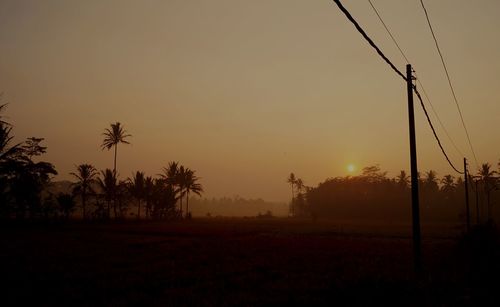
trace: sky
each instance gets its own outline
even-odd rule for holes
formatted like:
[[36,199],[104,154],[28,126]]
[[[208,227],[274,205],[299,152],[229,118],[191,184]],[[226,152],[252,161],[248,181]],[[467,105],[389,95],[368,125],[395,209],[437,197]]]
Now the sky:
[[[291,198],[286,179],[291,171],[312,187],[329,177],[359,174],[362,167],[377,164],[391,176],[409,168],[408,123],[406,85],[373,51],[332,1],[276,0],[195,0],[191,1],[129,0],[0,0],[0,92],[4,92],[3,101],[9,103],[5,115],[13,125],[17,141],[33,136],[44,138],[49,151],[42,159],[54,163],[59,173],[57,180],[70,179],[76,164],[91,163],[99,169],[113,168],[113,153],[99,149],[104,129],[119,121],[131,135],[131,145],[118,145],[118,172],[122,178],[130,177],[137,169],[155,177],[172,160],[196,170],[207,197],[236,196],[281,201]],[[496,168],[500,155],[500,136],[497,132],[500,118],[500,34],[500,0],[441,0],[425,2],[446,62],[479,164],[489,162]],[[372,0],[416,71],[440,119],[461,153],[455,149],[427,104],[438,133],[452,161],[461,168],[463,155],[469,158],[474,173],[477,169],[419,0]],[[403,72],[406,64],[367,1],[343,0],[344,5],[396,66]],[[439,175],[454,174],[439,150],[420,107],[416,104],[417,147],[419,171],[436,170]]]

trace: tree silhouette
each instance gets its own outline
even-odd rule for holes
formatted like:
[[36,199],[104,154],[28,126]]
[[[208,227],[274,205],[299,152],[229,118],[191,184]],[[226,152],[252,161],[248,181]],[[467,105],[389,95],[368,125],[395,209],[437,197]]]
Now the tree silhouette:
[[115,218],[117,217],[115,197],[116,193],[117,186],[117,182],[115,174],[112,170],[108,169],[101,171],[101,177],[98,178],[98,184],[103,194],[105,200],[107,204],[107,217],[109,218],[111,215],[111,202],[113,202],[113,206]]
[[23,150],[30,160],[33,156],[37,156],[41,155],[45,153],[46,153],[47,146],[43,146],[42,147],[41,142],[45,139],[43,138],[29,137],[31,138],[27,138],[27,139],[22,147]]
[[151,214],[153,202],[154,185],[154,181],[152,177],[150,176],[149,176],[145,178],[144,185],[144,199],[146,203],[146,217],[149,218]]
[[[10,124],[3,120],[0,115],[0,162],[14,157],[21,152],[22,148],[21,149],[22,142],[12,146],[10,145],[14,137],[11,134],[12,130],[12,126]],[[6,108],[6,104],[2,104],[4,105],[0,105],[0,113]]]
[[145,197],[146,184],[144,172],[141,172],[137,171],[133,177],[128,179],[128,183],[130,194],[137,200],[138,204],[137,218],[140,219],[141,215],[141,202]]
[[101,145],[102,150],[106,149],[109,150],[114,147],[114,162],[113,171],[115,175],[117,171],[116,167],[117,161],[117,147],[119,143],[130,144],[125,138],[132,136],[126,132],[123,128],[119,122],[113,123],[115,124],[110,124],[111,128],[106,128],[103,134],[104,138],[103,142]]
[[66,220],[68,220],[71,214],[74,210],[74,208],[76,204],[72,195],[70,194],[64,193],[60,193],[57,197],[56,199],[61,211],[63,214]]
[[399,175],[397,177],[397,182],[400,187],[404,189],[408,188],[410,181],[409,182],[409,177],[407,174],[404,170],[401,170]]
[[452,192],[455,190],[455,180],[453,176],[451,175],[446,175],[442,178],[441,182],[442,186],[441,189],[442,191],[447,193]]
[[93,165],[89,164],[81,164],[77,166],[77,172],[72,172],[69,174],[77,179],[77,182],[72,185],[74,185],[73,192],[74,195],[80,195],[82,203],[82,214],[83,220],[87,218],[86,206],[87,202],[87,198],[88,194],[94,194],[93,185],[96,181],[96,176],[97,178],[98,173],[96,169]]
[[291,186],[292,198],[290,208],[290,212],[293,216],[293,203],[295,196],[294,191],[294,187],[296,183],[296,178],[293,172],[292,172],[287,179],[287,184],[288,182]]
[[491,165],[488,163],[483,163],[478,173],[480,177],[483,184],[483,188],[486,195],[487,200],[488,216],[488,220],[491,220],[491,203],[490,199],[491,193],[495,188],[496,190],[496,178],[493,176],[497,173],[496,172],[491,170]]
[[[179,163],[175,161],[170,161],[172,162],[169,162],[168,166],[163,168],[163,173],[159,175],[165,182],[165,183],[170,185],[174,188],[178,187],[177,188],[177,189],[182,196],[183,194],[182,178],[180,177],[184,176],[184,168],[183,166],[179,167]],[[180,207],[179,209],[182,215],[182,198],[180,198]]]
[[183,196],[185,195],[185,191],[187,174],[187,169],[183,166],[181,165],[178,170],[177,175],[175,180],[177,183],[178,188],[176,192],[180,195],[178,197],[180,201],[180,215],[182,218],[183,214],[183,205],[182,207]]
[[183,180],[184,188],[186,196],[186,216],[190,218],[191,215],[189,211],[189,195],[191,191],[199,196],[200,196],[203,191],[202,185],[196,181],[200,179],[195,175],[195,171],[191,171],[188,167],[185,172],[185,176]]

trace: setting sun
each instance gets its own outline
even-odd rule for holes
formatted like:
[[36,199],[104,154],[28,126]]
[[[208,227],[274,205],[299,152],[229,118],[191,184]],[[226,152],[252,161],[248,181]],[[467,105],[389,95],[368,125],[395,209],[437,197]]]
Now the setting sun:
[[349,173],[350,173],[354,172],[356,168],[355,167],[353,164],[349,164],[348,166],[347,164],[347,169]]

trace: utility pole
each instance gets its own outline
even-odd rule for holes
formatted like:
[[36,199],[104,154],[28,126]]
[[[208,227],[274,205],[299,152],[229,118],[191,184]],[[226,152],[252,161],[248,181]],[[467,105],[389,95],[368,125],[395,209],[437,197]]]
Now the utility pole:
[[464,158],[464,174],[465,194],[466,214],[466,220],[467,232],[470,232],[470,218],[469,199],[468,180],[467,164],[467,160],[468,159]]
[[415,273],[420,276],[422,271],[421,250],[420,214],[419,209],[418,173],[417,161],[415,127],[413,93],[413,80],[411,64],[407,64],[406,69],[407,92],[408,98],[409,131],[410,149],[411,177],[412,214],[413,245]]

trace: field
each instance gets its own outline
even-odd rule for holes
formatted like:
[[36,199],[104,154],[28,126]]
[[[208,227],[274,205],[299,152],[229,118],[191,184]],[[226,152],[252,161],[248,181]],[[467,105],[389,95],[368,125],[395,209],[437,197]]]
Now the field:
[[470,280],[467,261],[461,254],[458,242],[462,229],[455,225],[423,225],[423,248],[425,272],[419,279],[413,275],[410,225],[381,223],[356,223],[351,221],[313,222],[282,218],[254,219],[197,219],[179,222],[130,222],[103,224],[84,224],[75,222],[66,224],[11,224],[2,226],[0,237],[0,267],[2,279],[3,305],[23,305],[34,301],[38,305],[197,305],[219,306],[230,305],[331,305],[337,303],[348,305],[373,305],[377,302],[392,305],[418,306],[425,305],[451,306],[493,302],[499,294],[493,294],[479,282]]

